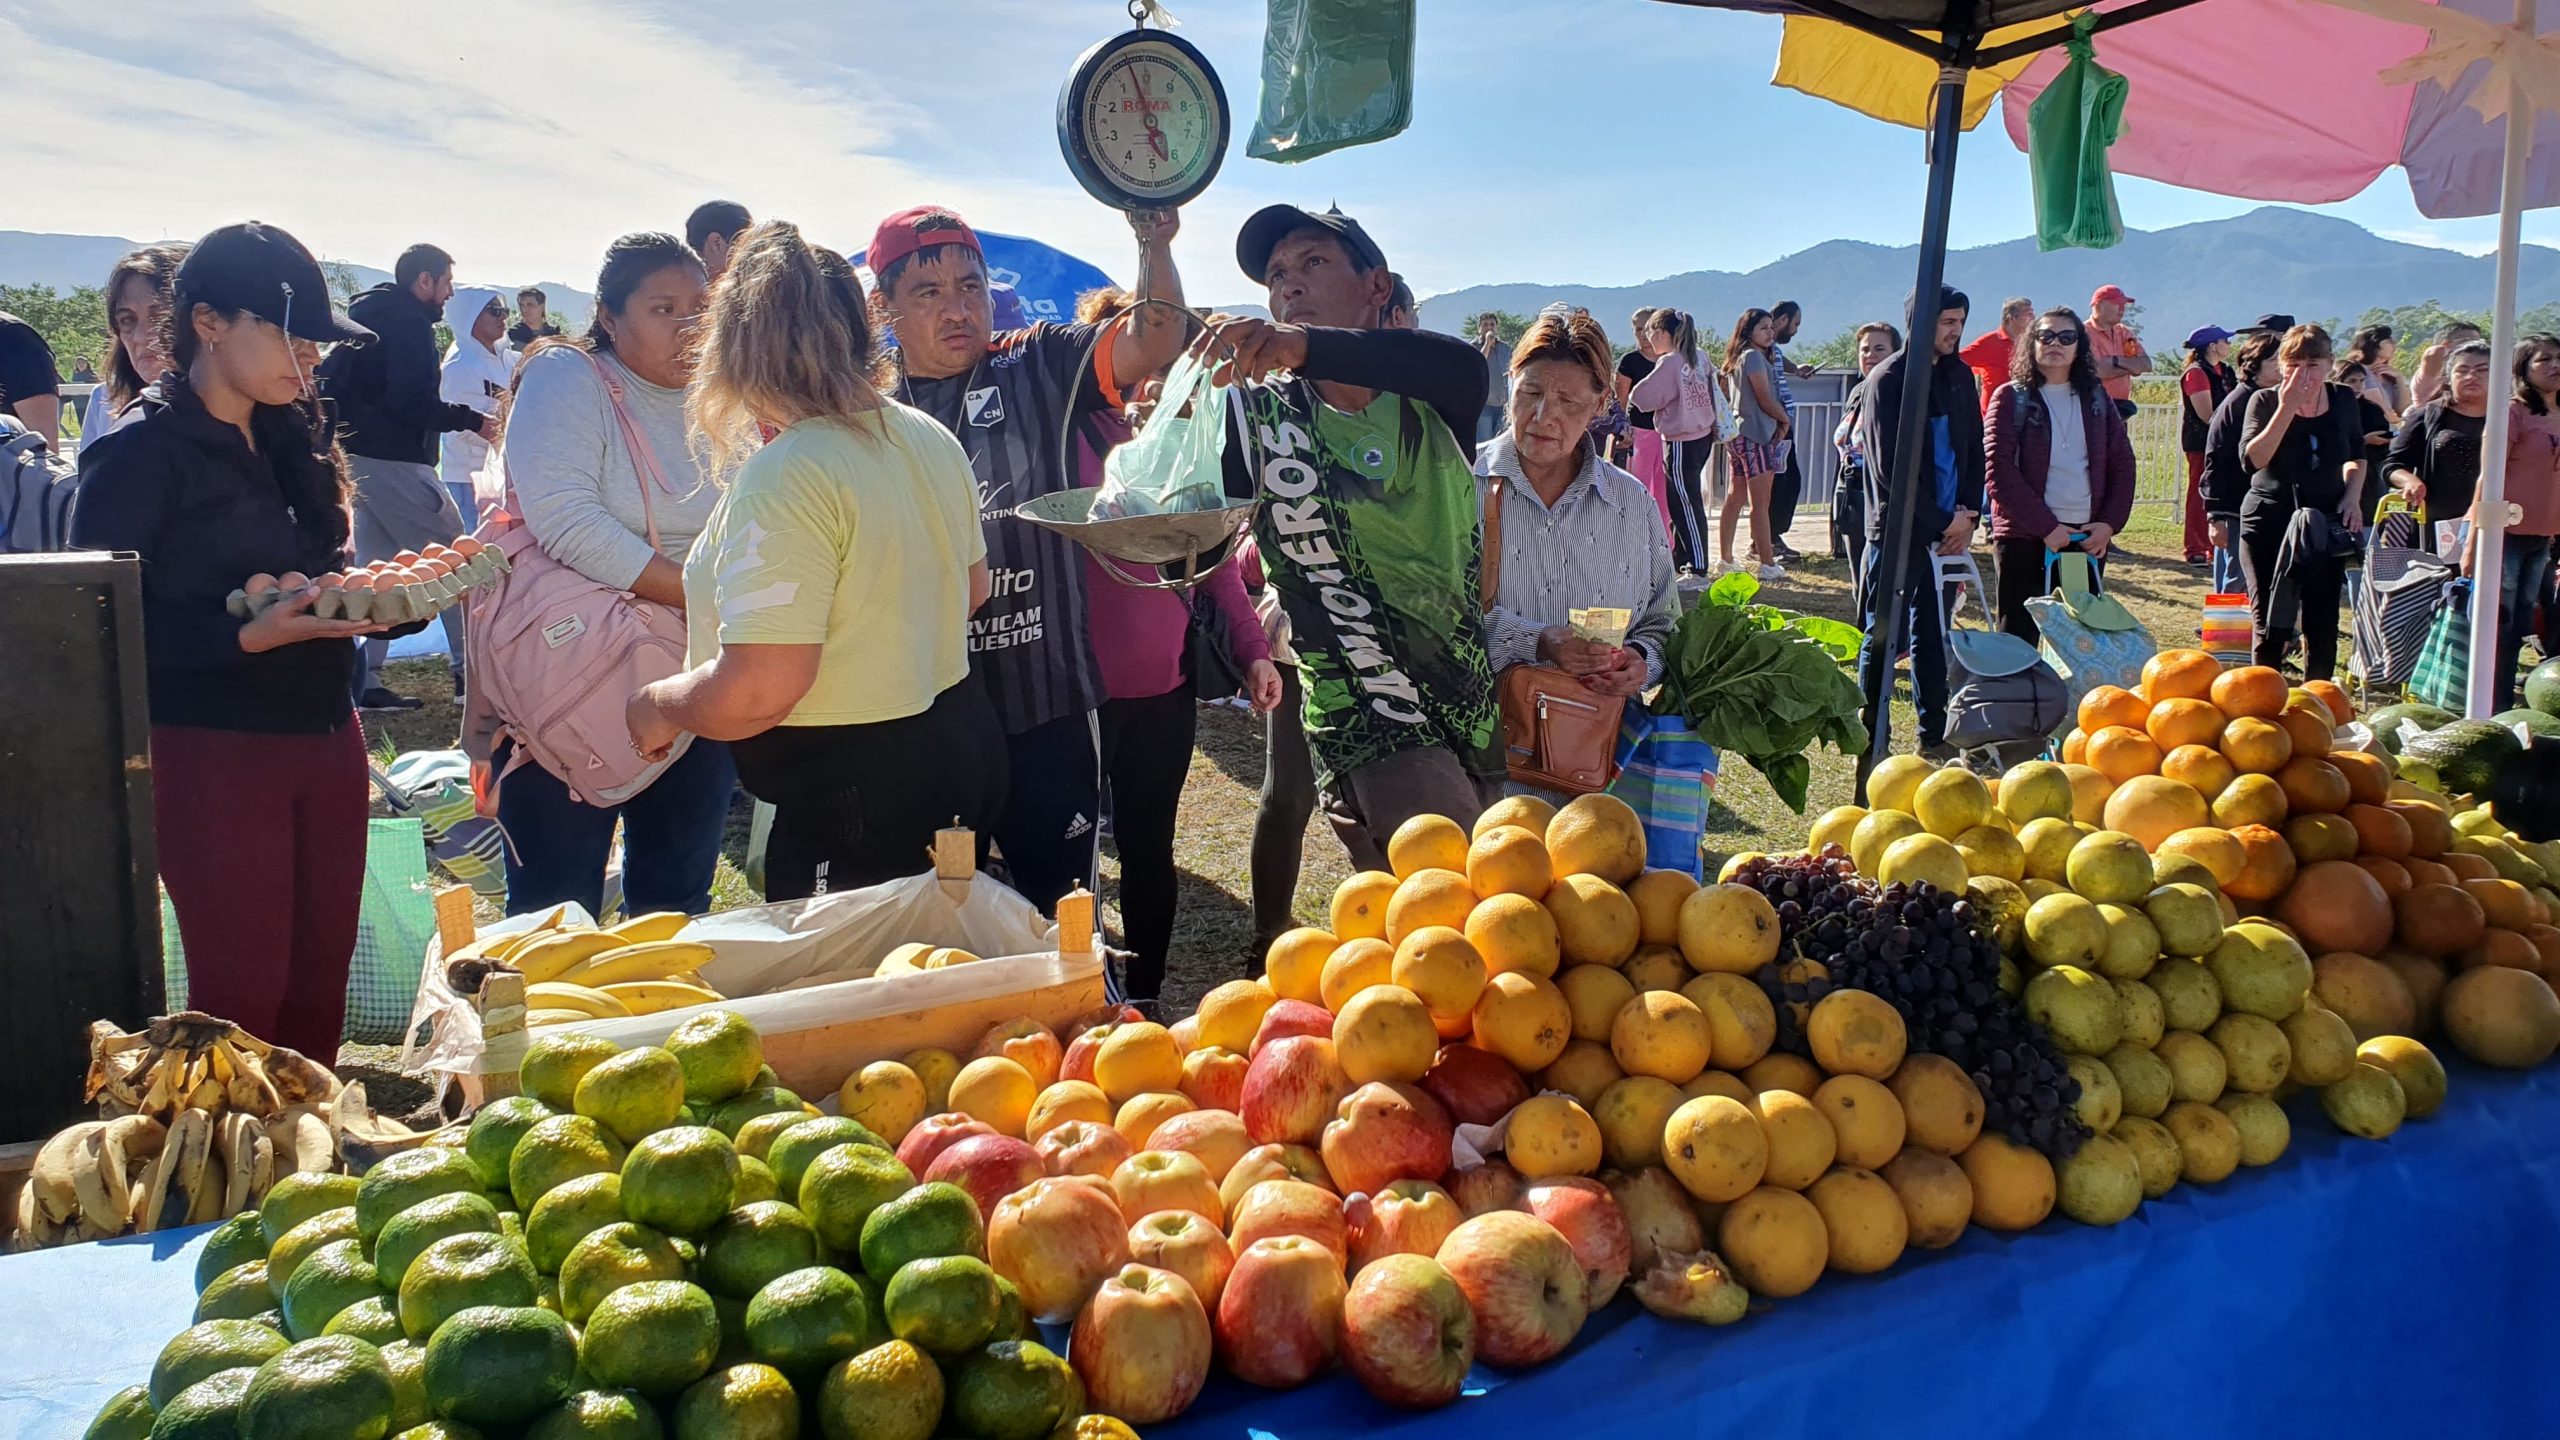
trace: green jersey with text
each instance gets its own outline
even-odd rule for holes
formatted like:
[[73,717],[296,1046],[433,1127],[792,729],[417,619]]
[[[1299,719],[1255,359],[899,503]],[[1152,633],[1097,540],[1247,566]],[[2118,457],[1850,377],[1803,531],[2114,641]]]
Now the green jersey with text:
[[1264,501],[1254,524],[1263,566],[1288,615],[1305,694],[1305,724],[1322,781],[1408,748],[1448,748],[1478,777],[1504,773],[1490,664],[1481,629],[1479,516],[1473,477],[1463,452],[1438,415],[1419,401],[1383,392],[1358,413],[1323,404],[1305,384],[1244,386],[1240,396],[1252,442],[1245,451]]

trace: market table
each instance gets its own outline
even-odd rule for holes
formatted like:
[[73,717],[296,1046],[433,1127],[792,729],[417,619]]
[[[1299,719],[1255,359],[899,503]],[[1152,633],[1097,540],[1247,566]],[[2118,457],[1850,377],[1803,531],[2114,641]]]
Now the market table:
[[[1518,1375],[1478,1374],[1485,1391],[1428,1415],[1388,1411],[1339,1375],[1287,1394],[1257,1391],[1221,1378],[1180,1422],[1148,1429],[1150,1440],[1295,1440],[1362,1434],[1453,1440],[1488,1425],[1574,1436],[1805,1435],[2162,1437],[2199,1436],[2546,1435],[2560,1433],[2560,1390],[2547,1383],[2548,1336],[2560,1332],[2560,1066],[2524,1077],[2457,1065],[2445,1111],[2378,1144],[2339,1136],[2307,1096],[2293,1101],[2294,1143],[2282,1161],[2211,1187],[2183,1186],[2111,1230],[2056,1219],[2017,1237],[1972,1231],[1950,1251],[1914,1254],[1881,1277],[1828,1277],[1811,1292],[1720,1330],[1658,1321],[1621,1299],[1556,1363]],[[0,1437],[75,1437],[108,1394],[146,1378],[155,1353],[190,1315],[198,1231],[47,1251],[0,1261]]]

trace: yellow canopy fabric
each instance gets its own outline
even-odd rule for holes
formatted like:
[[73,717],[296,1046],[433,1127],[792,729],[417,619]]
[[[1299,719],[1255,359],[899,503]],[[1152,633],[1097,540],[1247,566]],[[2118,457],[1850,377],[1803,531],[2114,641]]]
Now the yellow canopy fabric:
[[[1916,129],[1927,129],[1929,104],[1939,67],[1922,56],[1830,20],[1803,14],[1785,15],[1781,49],[1772,83],[1844,106],[1879,120]],[[1968,75],[1961,126],[1969,131],[1982,121],[2001,89],[2021,75],[2035,57],[2031,54]],[[1984,42],[1987,47],[2051,28],[2054,20],[2040,20],[1993,31]]]

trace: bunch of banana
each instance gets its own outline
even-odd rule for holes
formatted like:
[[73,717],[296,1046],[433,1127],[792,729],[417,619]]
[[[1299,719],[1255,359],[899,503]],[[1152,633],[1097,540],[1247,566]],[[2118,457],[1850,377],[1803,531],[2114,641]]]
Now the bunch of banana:
[[141,1032],[131,1034],[104,1020],[92,1024],[87,1094],[106,1118],[73,1124],[44,1142],[16,1200],[14,1245],[20,1249],[166,1229],[223,1218],[258,1205],[273,1182],[287,1172],[337,1170],[342,1156],[333,1118],[342,1101],[361,1087],[342,1087],[332,1072],[289,1048],[269,1045],[235,1026],[201,1011],[157,1017]]
[[648,1014],[727,998],[701,979],[697,969],[714,956],[710,945],[676,938],[690,918],[674,912],[640,916],[603,929],[560,927],[557,912],[533,929],[457,950],[455,961],[507,965],[519,971],[525,980],[526,1024],[533,1027]]

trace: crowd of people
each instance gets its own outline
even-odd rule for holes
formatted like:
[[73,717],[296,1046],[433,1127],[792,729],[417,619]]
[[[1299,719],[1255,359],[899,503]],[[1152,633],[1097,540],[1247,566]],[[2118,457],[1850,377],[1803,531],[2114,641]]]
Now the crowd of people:
[[[1419,329],[1415,298],[1366,228],[1337,209],[1264,208],[1234,241],[1270,318],[1196,317],[1186,309],[1171,213],[1132,216],[1136,288],[1089,294],[1067,323],[1002,324],[982,246],[957,213],[920,205],[881,221],[858,268],[791,225],[713,201],[676,233],[625,234],[601,258],[590,326],[564,336],[540,291],[457,287],[451,254],[418,244],[339,314],[307,249],[255,222],[125,256],[105,283],[113,339],[81,437],[73,544],[141,556],[159,851],[201,1004],[288,1044],[333,1045],[360,889],[367,780],[358,711],[415,706],[379,673],[394,626],[314,612],[317,575],[510,533],[562,583],[611,597],[597,621],[528,637],[503,606],[441,613],[465,733],[505,832],[509,910],[602,904],[618,831],[625,909],[704,911],[735,791],[774,806],[764,886],[783,901],[908,875],[955,818],[1013,887],[1043,909],[1096,879],[1105,816],[1119,848],[1126,993],[1143,1006],[1160,993],[1177,910],[1176,824],[1201,701],[1238,697],[1264,716],[1266,765],[1251,865],[1255,955],[1290,924],[1305,829],[1319,805],[1356,866],[1385,869],[1388,839],[1416,814],[1469,818],[1505,790],[1564,795],[1506,696],[1542,684],[1612,718],[1660,682],[1685,583],[1720,569],[1782,579],[1803,478],[1793,302],[1751,308],[1709,334],[1678,308],[1638,309],[1624,353],[1588,312],[1552,306],[1513,338],[1488,314],[1471,341]],[[1835,430],[1835,507],[1871,638],[1902,613],[1924,752],[1943,751],[1947,656],[1934,562],[1990,541],[1998,625],[2029,640],[2058,554],[2082,553],[2101,574],[2135,500],[2131,379],[2153,369],[2118,287],[2102,286],[2086,312],[2012,299],[1968,342],[1969,298],[1948,287],[1910,340],[1881,320],[1855,331],[1857,378]],[[2260,661],[2333,674],[2344,564],[2387,489],[2424,518],[2424,543],[2470,561],[2483,419],[2500,385],[2477,334],[2440,334],[2403,381],[2388,330],[2349,337],[2270,316],[2188,336],[2178,415],[2189,480],[2184,559],[2248,589]],[[1232,555],[1193,590],[1149,587],[1014,508],[1104,478],[1106,458],[1155,419],[1166,371],[1189,348],[1230,391],[1219,487],[1261,505]],[[2560,532],[2560,338],[2535,335],[2515,355],[2501,646],[2509,666],[2552,585],[2551,535]],[[1891,596],[1879,566],[1909,386],[1926,392],[1912,550]],[[0,405],[41,434],[58,381],[15,358],[0,332]],[[279,577],[284,600],[242,622],[225,596],[254,574]],[[646,684],[555,683],[596,646],[607,677],[657,659]],[[1877,682],[1904,656],[1870,642],[1860,665]],[[1625,614],[1598,634],[1582,612]]]

